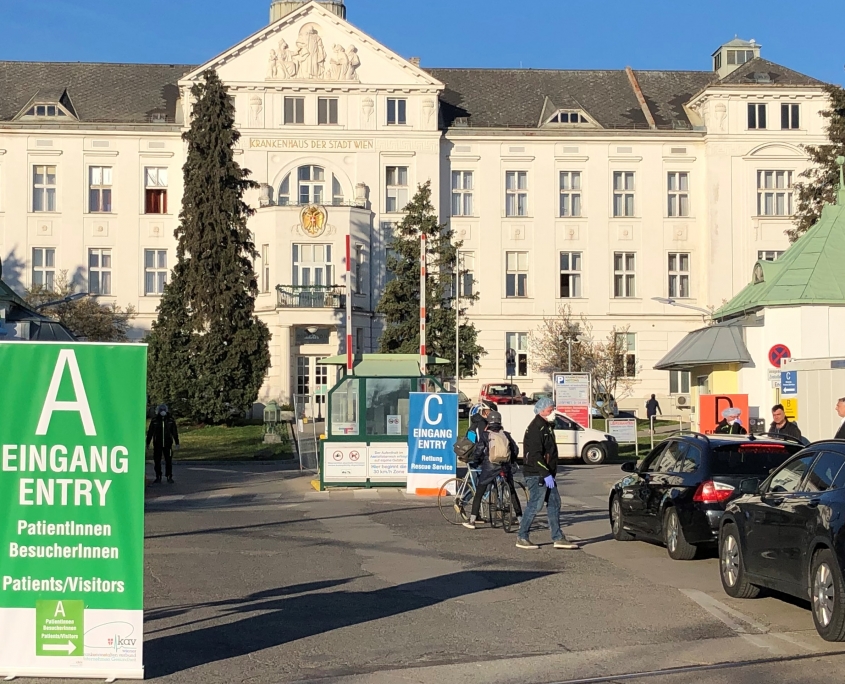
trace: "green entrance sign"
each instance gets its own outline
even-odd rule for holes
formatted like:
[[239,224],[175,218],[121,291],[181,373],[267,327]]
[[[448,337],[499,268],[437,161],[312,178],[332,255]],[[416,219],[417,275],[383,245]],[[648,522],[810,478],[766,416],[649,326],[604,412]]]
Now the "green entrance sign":
[[48,601],[36,601],[36,655],[43,656],[69,656],[82,653],[84,632],[84,601],[68,600],[50,600]]
[[142,678],[144,485],[145,473],[146,345],[66,344],[0,342],[0,369],[4,370],[0,398],[0,520],[0,675]]

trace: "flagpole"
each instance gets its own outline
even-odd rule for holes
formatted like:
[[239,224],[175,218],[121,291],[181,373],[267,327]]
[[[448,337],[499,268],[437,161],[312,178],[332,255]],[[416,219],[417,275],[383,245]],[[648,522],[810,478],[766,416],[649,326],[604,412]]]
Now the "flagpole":
[[[422,377],[427,376],[426,324],[426,287],[427,265],[427,242],[425,233],[421,231],[420,242],[420,368]],[[420,381],[423,386],[425,386],[425,381]]]
[[353,371],[353,362],[354,360],[352,342],[353,337],[352,332],[352,298],[351,275],[351,231],[346,237],[346,343],[347,365],[347,376],[351,376]]

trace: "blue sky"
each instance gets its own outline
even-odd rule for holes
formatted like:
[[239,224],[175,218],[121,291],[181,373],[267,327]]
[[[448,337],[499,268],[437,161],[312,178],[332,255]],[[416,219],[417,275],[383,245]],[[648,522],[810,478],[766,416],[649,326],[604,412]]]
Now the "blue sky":
[[[637,69],[710,69],[710,53],[735,35],[762,43],[765,58],[827,81],[842,84],[845,79],[845,41],[825,30],[823,25],[840,26],[845,15],[845,2],[829,0],[745,2],[741,0],[672,3],[645,0],[426,0],[346,0],[350,22],[403,56],[421,56],[423,66],[618,69],[629,65]],[[268,0],[0,0],[0,59],[35,60],[202,63],[268,23]],[[812,41],[817,33],[830,38]]]

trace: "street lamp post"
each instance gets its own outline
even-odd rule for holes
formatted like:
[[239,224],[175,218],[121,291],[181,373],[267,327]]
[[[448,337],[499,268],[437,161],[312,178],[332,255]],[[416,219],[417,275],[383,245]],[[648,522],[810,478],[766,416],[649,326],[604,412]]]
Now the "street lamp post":
[[60,300],[44,303],[39,305],[34,308],[35,312],[45,308],[71,302],[88,296],[91,293],[85,292],[83,293],[75,293],[67,296]]
[[663,304],[681,308],[684,308],[696,311],[702,314],[702,317],[705,323],[708,318],[712,317],[712,312],[707,309],[679,302],[673,298],[655,297],[650,298],[656,302]]

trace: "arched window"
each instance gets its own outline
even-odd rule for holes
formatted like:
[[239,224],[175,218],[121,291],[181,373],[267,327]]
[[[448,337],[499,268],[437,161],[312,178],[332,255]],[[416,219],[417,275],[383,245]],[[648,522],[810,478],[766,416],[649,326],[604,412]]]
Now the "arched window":
[[277,205],[282,206],[293,204],[305,205],[316,204],[331,204],[337,206],[342,205],[344,201],[344,194],[342,185],[336,176],[331,175],[331,196],[327,196],[327,175],[324,168],[316,165],[306,165],[298,168],[295,175],[297,184],[295,188],[291,188],[291,174],[286,175],[279,187],[277,198]]

